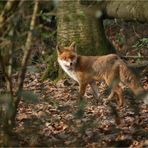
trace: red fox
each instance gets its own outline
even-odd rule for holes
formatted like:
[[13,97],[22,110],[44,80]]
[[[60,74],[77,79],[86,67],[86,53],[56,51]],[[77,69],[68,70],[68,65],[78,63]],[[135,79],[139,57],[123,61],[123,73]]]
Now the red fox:
[[144,91],[144,90],[138,82],[137,78],[136,77],[127,66],[126,64],[118,55],[114,54],[110,54],[102,56],[81,56],[77,54],[76,49],[76,44],[73,42],[69,47],[65,47],[61,48],[57,45],[58,61],[59,64],[65,72],[72,78],[79,83],[79,94],[81,99],[83,95],[84,95],[86,87],[89,84],[91,86],[93,93],[95,97],[99,98],[97,86],[95,82],[97,80],[104,80],[108,86],[112,88],[111,92],[108,98],[109,99],[113,98],[115,94],[117,99],[117,105],[122,106],[124,102],[123,91],[120,84],[121,83],[129,87],[133,92],[136,95]]

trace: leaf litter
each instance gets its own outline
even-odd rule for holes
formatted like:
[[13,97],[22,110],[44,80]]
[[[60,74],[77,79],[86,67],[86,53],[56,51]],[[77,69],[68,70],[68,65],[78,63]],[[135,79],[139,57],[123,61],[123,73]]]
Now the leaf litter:
[[[24,90],[34,92],[38,98],[38,102],[25,102],[22,100],[20,104],[16,121],[15,135],[12,139],[12,146],[37,146],[60,147],[104,147],[131,147],[129,148],[138,147],[144,147],[148,146],[148,104],[146,104],[141,100],[139,100],[136,110],[128,101],[134,100],[132,96],[128,96],[126,100],[126,104],[123,108],[117,109],[115,101],[111,102],[112,105],[103,103],[99,104],[94,103],[94,99],[89,85],[85,94],[85,101],[81,102],[78,102],[78,85],[70,79],[65,79],[61,80],[55,84],[49,80],[41,81],[41,73],[29,73],[28,71],[25,81]],[[106,101],[106,88],[105,84],[98,82],[98,86],[100,91],[101,97],[101,101],[104,102]],[[144,80],[144,85],[148,85],[147,84]]]

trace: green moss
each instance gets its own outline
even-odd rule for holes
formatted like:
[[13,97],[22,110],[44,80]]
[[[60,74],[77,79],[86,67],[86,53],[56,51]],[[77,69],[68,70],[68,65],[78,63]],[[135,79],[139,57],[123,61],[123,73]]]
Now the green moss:
[[97,48],[93,45],[89,43],[84,43],[86,44],[77,42],[77,47],[78,51],[77,49],[78,54],[83,55],[89,56],[90,55],[94,56],[98,55],[102,55],[106,54],[108,50],[107,51],[105,45],[104,48],[101,44],[102,48],[97,49],[99,48]]
[[46,80],[48,78],[52,80],[56,79],[58,76],[58,71],[59,67],[57,63],[57,55],[56,51],[50,56],[49,56],[47,68],[44,73],[42,77],[42,80]]

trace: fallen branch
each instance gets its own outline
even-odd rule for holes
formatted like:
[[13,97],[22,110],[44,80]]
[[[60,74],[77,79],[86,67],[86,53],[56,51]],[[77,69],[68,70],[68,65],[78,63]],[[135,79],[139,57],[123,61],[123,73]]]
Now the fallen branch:
[[137,63],[128,64],[128,66],[140,68],[138,67],[147,67],[148,65],[148,61],[143,61],[145,62]]
[[128,58],[139,59],[147,59],[148,61],[148,56],[123,56],[123,58],[130,59]]
[[143,61],[145,62],[139,63],[128,64],[128,66],[137,76],[141,75],[141,72],[143,74],[148,72],[148,61]]

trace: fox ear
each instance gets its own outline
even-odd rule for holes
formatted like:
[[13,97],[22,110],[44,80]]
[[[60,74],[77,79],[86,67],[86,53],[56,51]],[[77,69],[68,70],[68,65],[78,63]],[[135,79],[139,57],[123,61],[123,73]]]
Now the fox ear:
[[73,41],[69,47],[75,52],[76,52],[76,43],[74,42]]
[[61,54],[62,52],[62,48],[58,45],[57,44],[56,49],[58,54]]

